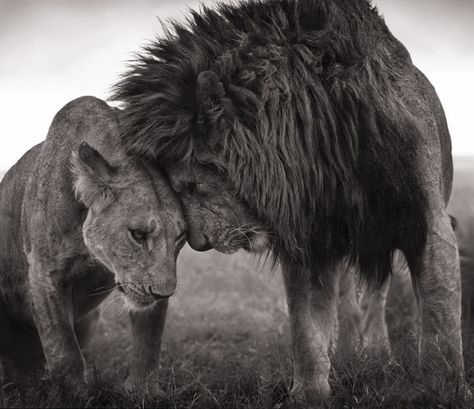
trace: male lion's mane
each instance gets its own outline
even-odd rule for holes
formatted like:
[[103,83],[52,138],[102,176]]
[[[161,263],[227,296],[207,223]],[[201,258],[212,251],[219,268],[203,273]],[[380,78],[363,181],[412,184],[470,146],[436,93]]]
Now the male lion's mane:
[[[192,11],[187,24],[172,23],[164,38],[156,39],[137,58],[115,88],[114,98],[124,103],[122,143],[136,154],[155,158],[162,163],[184,162],[210,165],[224,173],[235,187],[237,195],[246,201],[259,218],[274,230],[277,237],[273,244],[274,254],[313,269],[319,277],[345,255],[359,267],[362,274],[372,282],[381,283],[391,271],[391,254],[396,247],[402,249],[408,257],[417,258],[423,251],[427,229],[427,202],[418,167],[417,152],[422,136],[417,120],[406,110],[402,92],[413,68],[408,52],[391,34],[375,8],[366,1],[338,0],[269,0],[218,6],[214,9],[203,7],[201,13]],[[222,84],[209,100],[202,101],[198,89],[198,75],[205,71],[215,72]]]

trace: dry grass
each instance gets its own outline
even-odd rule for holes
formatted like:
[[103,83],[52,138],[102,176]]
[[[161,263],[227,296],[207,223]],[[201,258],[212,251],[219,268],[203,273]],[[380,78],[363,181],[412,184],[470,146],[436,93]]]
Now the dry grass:
[[[90,398],[83,400],[63,389],[59,381],[47,378],[2,386],[0,398],[2,407],[81,407],[220,408],[282,408],[291,407],[288,401],[288,391],[291,386],[291,366],[286,305],[280,274],[259,269],[256,261],[241,253],[230,257],[213,252],[196,253],[186,247],[179,258],[179,288],[170,305],[163,346],[160,372],[163,397],[127,396],[119,388],[127,374],[127,362],[130,355],[130,330],[127,314],[121,312],[121,301],[114,302],[104,311],[102,323],[86,353],[95,368],[95,389]],[[367,356],[342,359],[337,362],[331,376],[333,394],[327,406],[331,408],[469,408],[473,405],[463,402],[457,393],[442,384],[433,389],[424,384],[410,366],[414,359],[416,345],[413,335],[413,305],[409,295],[400,297],[400,289],[392,288],[386,316],[396,357],[388,361],[382,357]],[[474,383],[474,347],[466,337],[466,367],[469,382]],[[464,278],[470,287],[474,264],[464,259]],[[468,322],[470,317],[470,291],[465,297],[465,311]],[[468,184],[473,177],[459,173],[458,182]],[[464,187],[458,195],[472,195]]]
[[[120,385],[127,375],[127,362],[130,352],[129,322],[126,313],[119,314],[121,301],[117,301],[105,310],[102,324],[87,352],[96,369],[95,391],[89,400],[81,400],[63,390],[55,380],[49,379],[4,386],[1,396],[3,407],[138,407],[175,408],[281,408],[290,407],[287,396],[291,383],[291,362],[290,358],[287,315],[281,279],[279,273],[259,272],[256,263],[243,253],[231,257],[212,252],[197,254],[186,248],[180,259],[179,289],[170,307],[163,347],[160,385],[164,397],[128,396],[122,393]],[[409,298],[401,301],[395,288],[391,294],[387,312],[396,358],[389,361],[371,356],[338,361],[331,376],[333,395],[328,406],[332,408],[462,408],[471,406],[462,403],[458,395],[442,386],[433,391],[418,381],[406,363],[413,360],[415,345],[406,335],[412,331],[412,309]]]

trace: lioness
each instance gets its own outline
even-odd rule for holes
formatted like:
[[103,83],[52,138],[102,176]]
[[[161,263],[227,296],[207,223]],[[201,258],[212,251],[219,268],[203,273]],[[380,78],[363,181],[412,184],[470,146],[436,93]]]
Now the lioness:
[[24,373],[41,366],[45,360],[51,373],[80,388],[85,385],[85,366],[81,349],[87,342],[98,316],[98,306],[115,286],[124,294],[124,300],[132,312],[133,354],[127,386],[144,385],[153,378],[158,363],[160,344],[169,297],[173,294],[176,284],[176,258],[186,239],[186,227],[178,200],[157,168],[149,168],[126,156],[114,141],[119,129],[118,113],[102,101],[92,97],[82,97],[71,102],[61,109],[54,118],[46,140],[29,150],[5,176],[0,185],[0,230],[3,235],[0,246],[0,349],[3,361]]

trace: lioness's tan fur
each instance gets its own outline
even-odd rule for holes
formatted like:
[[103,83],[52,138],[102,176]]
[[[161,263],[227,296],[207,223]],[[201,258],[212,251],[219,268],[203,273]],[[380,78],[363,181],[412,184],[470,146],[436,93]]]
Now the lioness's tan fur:
[[[167,306],[167,297],[173,293],[176,283],[175,260],[182,243],[175,240],[183,235],[185,226],[179,203],[163,176],[156,168],[148,170],[140,163],[133,161],[117,148],[115,141],[119,128],[119,112],[94,97],[82,97],[67,104],[54,118],[46,140],[29,150],[6,175],[0,185],[0,298],[0,350],[3,360],[22,373],[41,368],[45,361],[52,374],[75,386],[81,387],[85,381],[85,368],[81,348],[88,340],[98,315],[97,307],[110,292],[116,281],[120,281],[127,300],[136,309],[132,323],[134,338],[134,352],[127,386],[146,385],[147,376],[153,378],[157,368],[161,337]],[[151,225],[146,244],[134,243],[126,237],[130,225],[145,229]],[[95,161],[86,162],[77,155],[85,142],[99,152]],[[105,191],[110,195],[109,201],[104,200]]]

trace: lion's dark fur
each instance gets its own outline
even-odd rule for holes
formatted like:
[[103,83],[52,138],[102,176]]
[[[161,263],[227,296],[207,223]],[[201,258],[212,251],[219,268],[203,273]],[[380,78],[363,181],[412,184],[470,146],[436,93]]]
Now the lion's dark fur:
[[[423,251],[427,229],[427,200],[419,175],[417,152],[422,137],[416,121],[404,106],[403,89],[413,69],[408,52],[390,33],[376,9],[364,0],[269,0],[218,6],[214,9],[203,8],[201,13],[192,12],[187,25],[174,23],[165,37],[150,44],[131,66],[130,70],[116,87],[114,97],[124,103],[123,143],[136,154],[154,157],[161,162],[187,161],[211,165],[225,174],[235,187],[238,196],[245,200],[262,221],[273,228],[278,238],[273,244],[274,254],[313,269],[318,277],[344,255],[359,266],[362,274],[372,282],[381,283],[391,271],[391,252],[400,247],[409,257],[418,257]],[[204,71],[213,71],[221,81],[224,89],[211,91],[212,98],[202,102],[196,89],[198,75]]]

